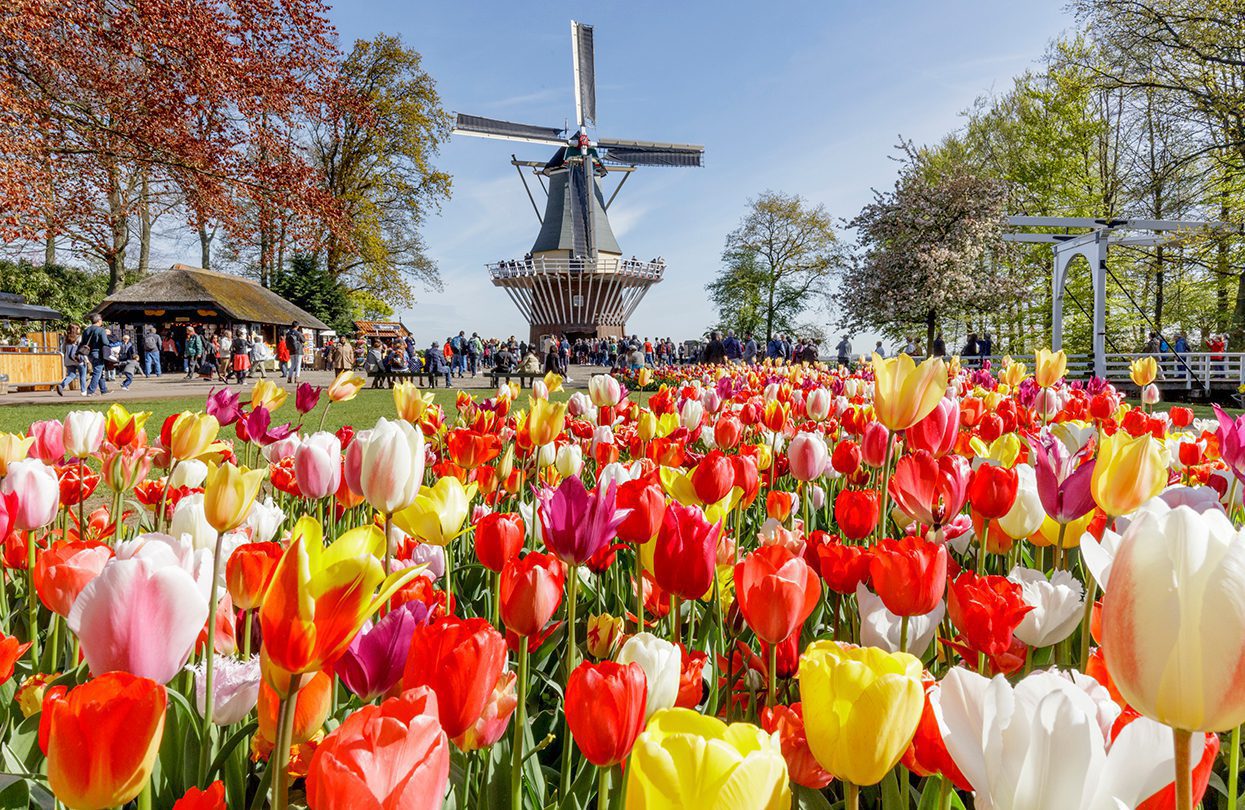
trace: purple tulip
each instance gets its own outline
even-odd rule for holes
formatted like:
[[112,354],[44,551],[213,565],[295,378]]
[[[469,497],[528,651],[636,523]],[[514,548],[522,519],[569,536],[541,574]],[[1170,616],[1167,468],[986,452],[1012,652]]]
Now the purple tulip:
[[617,528],[630,513],[629,509],[616,509],[616,493],[617,485],[613,482],[589,492],[579,478],[573,476],[565,479],[556,490],[546,488],[538,493],[540,521],[543,541],[549,550],[564,561],[574,565],[581,564],[592,557],[615,537]]
[[266,407],[254,408],[243,418],[236,423],[235,429],[240,439],[258,444],[265,447],[288,437],[295,432],[295,428],[288,423],[275,428],[271,427],[271,414]]
[[222,427],[231,425],[241,417],[242,411],[239,401],[239,394],[228,387],[218,390],[214,386],[207,397],[205,410],[210,415],[214,416]]
[[303,381],[296,389],[295,404],[296,410],[301,414],[306,414],[313,410],[317,407],[322,391],[322,387],[315,387]]
[[1096,459],[1084,460],[1092,453],[1092,446],[1087,445],[1075,453],[1070,452],[1065,444],[1047,431],[1032,446],[1038,493],[1044,509],[1050,518],[1059,523],[1066,524],[1083,516],[1096,506],[1090,486]]
[[409,601],[396,608],[370,627],[365,626],[334,665],[334,672],[351,692],[366,702],[386,693],[396,685],[402,677],[413,633],[416,627],[427,624],[430,616],[427,605],[418,601]]

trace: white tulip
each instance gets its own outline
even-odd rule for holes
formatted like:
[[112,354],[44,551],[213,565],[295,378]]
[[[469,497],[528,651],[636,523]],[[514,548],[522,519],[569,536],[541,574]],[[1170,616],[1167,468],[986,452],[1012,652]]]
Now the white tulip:
[[1078,625],[1083,612],[1085,593],[1084,585],[1068,572],[1063,570],[1055,571],[1049,581],[1043,571],[1016,566],[1007,577],[1020,586],[1022,600],[1034,609],[1024,615],[1014,632],[1016,637],[1032,647],[1048,647],[1068,638]]
[[673,707],[678,694],[681,666],[681,651],[677,646],[646,631],[632,636],[624,643],[617,656],[617,662],[623,664],[638,663],[645,673],[648,687],[645,717],[646,722],[656,711]]
[[201,486],[205,480],[208,471],[207,464],[197,459],[186,459],[179,462],[170,474],[168,483],[171,488],[176,489],[183,486],[193,489]]
[[99,450],[105,435],[105,414],[97,411],[71,411],[63,418],[63,440],[66,452],[71,457],[84,458],[93,454]]
[[1046,515],[1038,492],[1034,467],[1028,464],[1018,464],[1014,467],[1018,480],[1017,495],[1012,507],[999,521],[1000,528],[1010,537],[1014,539],[1028,538],[1038,531]]
[[218,533],[207,520],[203,493],[192,493],[179,499],[173,510],[168,530],[172,537],[188,536],[196,549],[215,549]]
[[[226,726],[242,722],[256,705],[259,693],[261,676],[259,657],[255,656],[241,660],[231,656],[216,655],[214,662],[213,692],[214,696],[212,722],[217,725]],[[190,668],[194,675],[196,704],[201,715],[205,710],[206,678],[205,665],[201,663]]]
[[[864,584],[859,583],[856,590],[858,608],[861,620],[860,629],[862,645],[880,648],[892,653],[900,651],[900,642],[902,633],[901,618],[889,612],[880,598],[869,590]],[[928,647],[946,611],[945,601],[940,601],[931,613],[909,618],[907,652],[920,657]]]
[[391,421],[382,417],[365,438],[356,437],[352,445],[362,442],[359,472],[361,493],[371,506],[384,515],[397,512],[413,504],[422,486],[425,464],[425,443],[423,433],[403,420]]
[[554,466],[558,473],[565,478],[578,476],[583,466],[583,451],[578,443],[567,443],[557,449]]

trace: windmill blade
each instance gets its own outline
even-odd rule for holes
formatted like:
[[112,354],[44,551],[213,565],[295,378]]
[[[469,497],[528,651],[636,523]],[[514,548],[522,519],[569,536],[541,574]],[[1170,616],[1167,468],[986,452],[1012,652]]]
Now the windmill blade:
[[602,160],[609,163],[632,165],[679,167],[701,167],[703,163],[704,147],[699,145],[679,144],[626,140],[614,140],[602,139],[596,143]]
[[596,125],[595,71],[593,26],[571,21],[571,28],[575,90],[576,112],[579,126]]
[[523,124],[457,113],[453,134],[559,146],[565,146],[567,142],[561,137],[564,129]]

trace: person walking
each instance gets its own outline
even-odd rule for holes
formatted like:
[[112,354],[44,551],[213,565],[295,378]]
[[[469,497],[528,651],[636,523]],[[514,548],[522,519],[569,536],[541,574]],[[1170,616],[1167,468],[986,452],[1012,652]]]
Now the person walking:
[[930,353],[932,357],[942,357],[946,355],[946,347],[942,332],[938,332],[931,346],[931,351]]
[[79,393],[86,397],[87,389],[88,359],[85,349],[81,344],[82,329],[76,324],[71,324],[68,328],[61,345],[61,353],[65,370],[65,376],[55,389],[58,396],[63,396],[65,387],[71,385],[73,380],[77,379],[79,383]]
[[424,353],[424,359],[425,371],[429,374],[430,387],[436,387],[436,377],[444,375],[446,389],[452,387],[451,370],[446,358],[444,347],[438,345],[435,339]]
[[298,321],[294,321],[286,332],[284,341],[289,354],[288,370],[286,378],[289,383],[294,384],[298,382],[300,377],[305,339]]
[[167,368],[171,371],[177,371],[178,349],[177,344],[173,337],[171,332],[166,332],[161,342],[162,353],[161,358],[162,369]]
[[332,350],[332,361],[335,374],[339,375],[345,372],[353,369],[355,353],[353,347],[348,340],[343,339],[337,341]]
[[161,348],[161,340],[154,327],[148,324],[142,336],[142,370],[144,377],[161,376],[162,371],[160,354]]
[[476,377],[479,371],[480,358],[483,353],[483,344],[477,332],[473,332],[472,336],[467,342],[467,352],[470,370],[473,377]]
[[837,359],[838,365],[846,367],[849,365],[852,351],[852,346],[848,336],[844,334],[839,342],[836,346]]
[[206,351],[206,345],[203,338],[198,334],[193,326],[188,326],[184,349],[186,379],[192,379]]
[[230,348],[230,354],[231,372],[239,385],[243,384],[249,373],[251,364],[250,359],[251,346],[244,332],[240,330],[234,335]]
[[265,364],[272,359],[269,347],[261,334],[253,333],[250,345],[251,377],[257,373],[260,378],[266,379],[266,373]]
[[91,365],[91,375],[89,384],[86,390],[86,395],[91,395],[97,391],[101,394],[107,394],[108,390],[105,378],[105,361],[109,349],[106,333],[102,323],[102,316],[97,313],[91,317],[91,324],[84,332],[82,338],[82,344],[86,349],[88,359]]
[[123,334],[121,343],[117,351],[116,361],[118,373],[123,375],[122,390],[128,390],[132,384],[135,373],[141,370],[136,347],[133,342],[131,333],[127,331]]

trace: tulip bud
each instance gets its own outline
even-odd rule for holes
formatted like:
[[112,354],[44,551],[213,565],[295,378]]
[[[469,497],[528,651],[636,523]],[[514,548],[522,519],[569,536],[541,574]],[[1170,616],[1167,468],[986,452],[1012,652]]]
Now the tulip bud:
[[554,466],[558,473],[564,477],[578,476],[583,466],[583,452],[581,446],[577,443],[567,443],[557,449]]
[[621,643],[625,630],[625,624],[623,619],[609,614],[589,615],[587,635],[587,648],[590,655],[598,659],[607,659],[613,656]]
[[890,434],[887,428],[879,422],[871,422],[865,427],[861,442],[861,454],[863,463],[874,468],[881,468],[886,460],[888,446],[890,439]]

